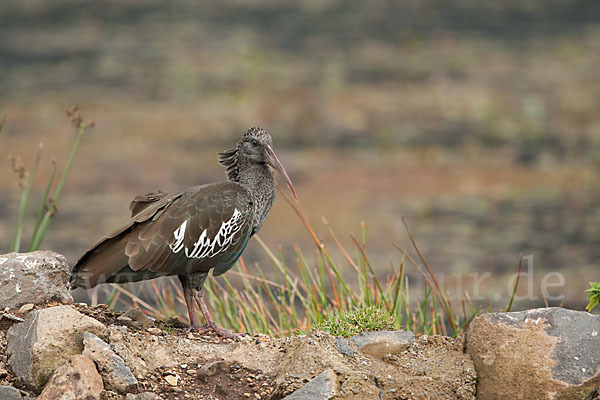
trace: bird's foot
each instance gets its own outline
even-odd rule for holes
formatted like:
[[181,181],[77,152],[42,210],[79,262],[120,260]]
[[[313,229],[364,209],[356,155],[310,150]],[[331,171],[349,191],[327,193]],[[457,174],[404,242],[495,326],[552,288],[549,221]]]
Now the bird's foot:
[[229,330],[219,326],[215,323],[216,324],[207,324],[200,326],[201,325],[194,326],[190,326],[184,329],[182,333],[188,334],[186,333],[193,332],[206,331],[211,330],[220,336],[225,338],[229,338],[234,339],[245,336],[248,336],[248,333],[235,333]]
[[209,329],[213,331],[222,337],[227,338],[235,339],[243,336],[247,336],[249,334],[245,333],[235,333],[231,331],[220,326],[213,322],[214,323],[209,323],[205,325],[204,326],[205,329]]

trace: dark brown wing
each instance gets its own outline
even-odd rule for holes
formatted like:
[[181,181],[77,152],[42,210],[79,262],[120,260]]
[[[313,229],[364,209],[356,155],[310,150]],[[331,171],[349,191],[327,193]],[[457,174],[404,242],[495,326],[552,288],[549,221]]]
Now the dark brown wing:
[[129,208],[131,212],[132,217],[151,204],[162,199],[169,194],[160,191],[156,191],[158,192],[153,192],[142,195],[136,196],[130,204]]
[[74,267],[71,276],[71,283],[73,287],[92,287],[100,283],[107,281],[120,270],[128,268],[128,258],[124,251],[126,244],[126,238],[130,236],[136,225],[145,223],[161,215],[172,203],[183,195],[183,191],[164,196],[161,200],[150,204],[123,225],[108,234],[90,247],[78,261]]
[[72,281],[76,286],[91,287],[103,282],[118,282],[144,280],[161,276],[209,270],[216,267],[221,270],[230,266],[239,256],[251,234],[253,207],[250,194],[246,188],[236,182],[225,182],[191,188],[184,192],[166,195],[146,205],[127,223],[107,236],[90,249],[76,265],[73,271]]

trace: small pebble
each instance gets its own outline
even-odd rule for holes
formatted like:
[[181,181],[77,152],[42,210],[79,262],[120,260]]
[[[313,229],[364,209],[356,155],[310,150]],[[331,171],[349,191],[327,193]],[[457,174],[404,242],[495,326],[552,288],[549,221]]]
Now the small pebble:
[[18,313],[25,313],[30,311],[34,308],[34,304],[29,303],[27,304],[22,305],[18,311]]
[[243,396],[247,398],[250,398],[251,396],[251,394],[246,392],[247,393],[243,393]]
[[149,327],[151,328],[147,328],[147,331],[151,333],[156,335],[160,335],[162,332],[163,331],[159,328],[153,327]]
[[177,386],[178,382],[178,378],[179,379],[177,375],[166,375],[164,378],[164,379],[169,385],[173,386]]
[[194,375],[198,372],[194,369],[189,369],[185,372],[189,375]]
[[130,318],[125,316],[121,316],[117,317],[118,322],[119,321],[126,322],[130,322],[134,321]]

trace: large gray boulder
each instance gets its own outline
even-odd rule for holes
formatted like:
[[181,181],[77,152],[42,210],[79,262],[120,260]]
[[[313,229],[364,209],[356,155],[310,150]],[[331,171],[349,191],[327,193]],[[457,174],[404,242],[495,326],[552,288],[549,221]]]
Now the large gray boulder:
[[108,335],[106,326],[96,320],[80,313],[69,306],[58,306],[34,311],[28,315],[26,321],[12,326],[7,333],[7,344],[8,364],[20,380],[27,386],[37,392],[41,391],[55,369],[62,364],[72,356],[79,354],[83,351],[83,333],[87,331],[104,338]]
[[50,380],[41,393],[37,400],[73,400],[77,399],[88,400],[100,400],[103,389],[102,379],[96,369],[94,362],[90,359],[81,355],[73,356],[55,370]]
[[54,302],[69,304],[74,302],[70,293],[69,276],[69,267],[64,256],[50,251],[38,251],[29,253],[11,253],[0,255],[0,309],[6,308],[17,309],[26,304],[40,305]]
[[478,374],[477,398],[482,400],[503,398],[524,399],[584,399],[600,385],[600,317],[592,314],[560,308],[543,308],[518,312],[485,314],[476,317],[470,325],[467,336],[466,349],[472,359]]

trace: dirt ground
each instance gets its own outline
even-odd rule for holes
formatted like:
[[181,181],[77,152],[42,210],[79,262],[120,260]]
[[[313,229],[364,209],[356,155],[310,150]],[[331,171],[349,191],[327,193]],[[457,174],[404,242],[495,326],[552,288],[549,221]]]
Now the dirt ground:
[[[224,362],[219,362],[207,369],[197,364],[182,364],[174,368],[161,368],[144,377],[137,376],[139,384],[139,392],[151,392],[157,394],[166,400],[185,399],[213,400],[228,399],[271,399],[274,389],[272,378],[257,371],[250,370],[237,365]],[[20,383],[7,365],[6,338],[6,331],[17,322],[6,318],[0,318],[0,385],[11,385],[33,396],[36,396]],[[144,329],[117,319],[122,314],[111,310],[105,305],[90,307],[75,304],[76,309],[84,314],[94,318],[106,325],[120,325],[125,326],[130,330],[143,332]],[[183,332],[184,324],[176,320],[163,321],[159,326],[169,327],[169,335],[184,337],[194,340],[214,343],[231,342],[231,339],[224,339],[210,331],[190,334]],[[111,391],[104,391],[103,399],[123,399],[123,396]],[[177,377],[177,386],[170,384],[166,378],[170,376]],[[266,336],[258,334],[253,340],[258,341],[265,340]],[[28,315],[10,312],[12,315],[25,319]]]
[[[338,377],[339,390],[336,399],[421,399],[430,398],[430,393],[440,393],[439,399],[474,399],[476,377],[470,358],[463,353],[463,340],[437,336],[419,336],[403,352],[378,359],[359,352],[350,358],[342,355],[336,350],[335,343],[329,335],[317,332],[304,338],[273,339],[265,335],[258,335],[244,338],[250,352],[255,352],[262,347],[251,347],[255,343],[272,347],[271,352],[283,354],[281,364],[287,363],[284,371],[293,371],[283,380],[281,370],[278,377],[267,369],[252,369],[230,360],[192,361],[198,358],[183,359],[181,364],[167,367],[159,367],[144,375],[138,374],[138,392],[152,392],[167,400],[186,399],[214,400],[233,399],[263,399],[278,400],[300,387],[317,375],[327,364],[334,369]],[[129,334],[144,337],[154,337],[148,331],[134,325],[104,305],[92,307],[78,304],[73,306],[79,311],[107,325],[126,326]],[[165,339],[184,338],[197,343],[231,343],[232,339],[223,339],[210,332],[185,333],[181,321],[157,321],[156,326],[163,330],[156,335]],[[17,322],[4,316],[0,320],[0,385],[10,385],[23,390],[33,396],[16,378],[7,366],[6,343],[6,331]],[[104,390],[102,399],[125,399],[121,394]],[[9,312],[14,316],[24,318],[28,315]]]

